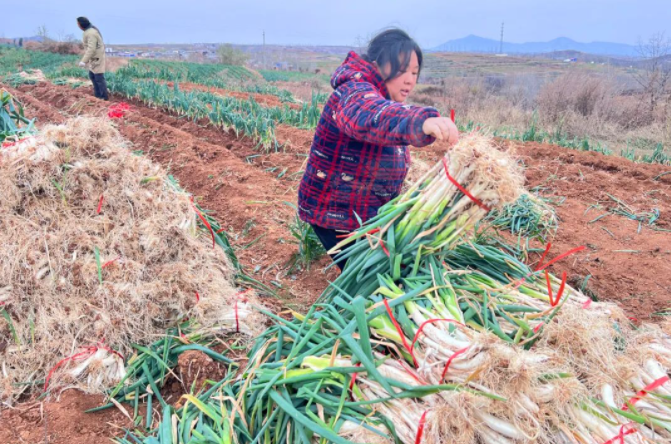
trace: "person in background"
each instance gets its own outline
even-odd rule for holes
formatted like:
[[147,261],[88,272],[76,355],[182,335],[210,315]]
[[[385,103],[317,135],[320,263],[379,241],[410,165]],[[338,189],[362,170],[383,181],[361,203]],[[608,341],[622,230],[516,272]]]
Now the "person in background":
[[[406,144],[421,148],[437,140],[445,140],[451,145],[456,143],[459,137],[457,128],[449,118],[442,117],[435,108],[413,106],[404,104],[417,82],[423,62],[422,52],[417,43],[400,29],[390,29],[382,32],[371,40],[364,56],[351,51],[344,62],[332,75],[331,84],[335,90],[326,103],[316,130],[305,172],[299,187],[298,206],[300,218],[311,225],[327,251],[346,235],[377,214],[378,209],[399,194],[409,167],[410,156]],[[342,260],[336,263],[342,270],[345,264]]]
[[83,37],[84,55],[82,59],[79,63],[80,67],[88,67],[89,71],[89,77],[93,85],[95,97],[105,100],[109,100],[108,92],[105,77],[105,48],[102,36],[99,30],[85,17],[78,17],[77,21],[79,28],[83,30]]

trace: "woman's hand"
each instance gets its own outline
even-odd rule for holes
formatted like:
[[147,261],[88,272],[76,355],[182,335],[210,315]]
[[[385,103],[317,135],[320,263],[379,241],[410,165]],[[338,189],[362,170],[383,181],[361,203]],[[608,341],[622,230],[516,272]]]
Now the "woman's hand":
[[425,120],[422,129],[425,134],[434,137],[438,140],[446,140],[448,144],[453,145],[457,143],[459,139],[459,134],[456,125],[449,118],[441,117],[433,117]]

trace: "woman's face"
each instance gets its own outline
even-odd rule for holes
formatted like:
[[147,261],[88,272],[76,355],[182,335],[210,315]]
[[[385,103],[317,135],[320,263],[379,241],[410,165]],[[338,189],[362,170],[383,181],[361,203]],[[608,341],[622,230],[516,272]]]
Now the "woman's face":
[[[414,88],[417,82],[420,67],[417,55],[415,51],[412,51],[410,61],[405,71],[400,71],[396,77],[385,82],[388,91],[392,100],[399,102],[405,102],[407,98]],[[385,78],[388,75],[391,69],[390,63],[382,67],[382,73]]]

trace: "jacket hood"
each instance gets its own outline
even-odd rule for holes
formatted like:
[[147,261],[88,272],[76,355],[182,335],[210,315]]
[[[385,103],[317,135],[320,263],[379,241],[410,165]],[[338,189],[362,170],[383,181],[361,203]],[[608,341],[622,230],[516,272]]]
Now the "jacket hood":
[[335,89],[350,81],[367,82],[373,85],[385,98],[389,99],[389,95],[384,80],[375,65],[366,61],[359,55],[352,51],[348,55],[344,62],[335,71],[331,79],[331,86]]

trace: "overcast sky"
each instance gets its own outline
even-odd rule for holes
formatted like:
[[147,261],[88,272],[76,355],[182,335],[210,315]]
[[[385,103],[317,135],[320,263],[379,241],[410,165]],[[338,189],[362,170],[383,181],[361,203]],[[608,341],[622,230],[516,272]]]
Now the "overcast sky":
[[568,37],[581,42],[604,41],[634,44],[656,32],[664,32],[671,38],[671,0],[422,0],[330,0],[193,0],[189,1],[163,0],[29,0],[0,0],[2,19],[0,23],[0,37],[14,37],[34,35],[38,26],[45,25],[52,36],[74,34],[78,39],[81,34],[75,23],[76,16],[85,15],[101,30],[107,44],[122,43],[193,43],[198,42],[261,43],[264,29],[268,44],[351,45],[386,26],[401,26],[412,34],[423,47],[430,47],[471,34],[498,39],[502,22],[506,22],[504,40],[510,42],[545,41],[559,37]]

